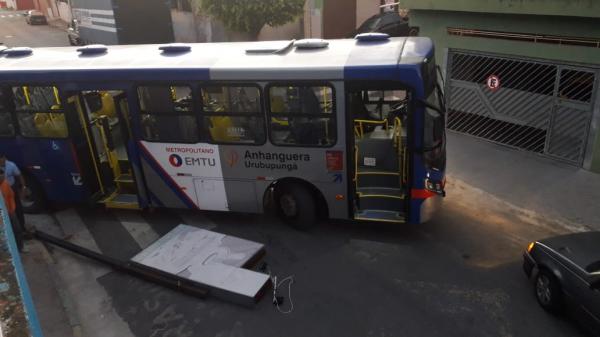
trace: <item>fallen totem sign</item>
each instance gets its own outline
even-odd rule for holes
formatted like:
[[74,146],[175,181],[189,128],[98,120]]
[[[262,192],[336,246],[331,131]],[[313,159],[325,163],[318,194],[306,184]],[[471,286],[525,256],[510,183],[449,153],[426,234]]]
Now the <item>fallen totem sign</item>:
[[265,254],[264,245],[259,243],[186,225],[181,224],[143,250],[131,259],[126,261],[107,256],[39,231],[34,234],[38,239],[106,264],[116,269],[155,283],[202,298],[209,295],[243,305],[252,305],[260,300],[271,285],[270,275],[248,269],[257,263]]

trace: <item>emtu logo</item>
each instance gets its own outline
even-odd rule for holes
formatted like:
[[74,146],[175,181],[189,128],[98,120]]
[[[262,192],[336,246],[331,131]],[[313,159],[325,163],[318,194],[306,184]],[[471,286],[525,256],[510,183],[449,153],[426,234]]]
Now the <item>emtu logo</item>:
[[181,157],[179,155],[175,154],[171,154],[169,157],[169,162],[172,166],[176,167],[180,167],[183,163],[183,161]]
[[229,150],[226,157],[227,164],[231,167],[233,167],[239,160],[239,154],[234,150]]

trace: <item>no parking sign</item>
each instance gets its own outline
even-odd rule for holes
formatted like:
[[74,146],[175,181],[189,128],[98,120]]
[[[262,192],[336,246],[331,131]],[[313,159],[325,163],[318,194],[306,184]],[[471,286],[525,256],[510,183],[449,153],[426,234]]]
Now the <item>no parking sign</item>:
[[495,91],[499,89],[500,87],[500,80],[498,76],[494,75],[490,75],[487,79],[486,83],[488,88],[492,91]]

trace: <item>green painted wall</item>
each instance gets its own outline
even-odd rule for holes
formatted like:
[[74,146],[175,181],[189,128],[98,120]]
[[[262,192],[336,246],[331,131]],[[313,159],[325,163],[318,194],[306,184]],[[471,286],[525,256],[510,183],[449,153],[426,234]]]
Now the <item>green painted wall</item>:
[[[510,32],[581,37],[591,37],[600,38],[600,19],[564,17],[518,15],[471,13],[465,12],[433,11],[411,10],[410,15],[410,25],[420,27],[420,35],[430,37],[434,40],[437,49],[441,51],[445,48],[455,48],[485,51],[572,62],[595,64],[600,65],[600,48],[568,46],[494,39],[455,36],[447,35],[447,27],[477,29]],[[438,63],[441,59],[442,53],[438,53]]]
[[600,1],[596,0],[401,0],[401,7],[411,9],[460,11],[471,12],[517,14],[548,15],[572,16],[583,17],[600,17]]
[[[600,19],[593,18],[528,15],[464,12],[421,10],[411,9],[410,16],[411,25],[420,27],[420,36],[427,36],[432,38],[436,46],[436,57],[438,64],[442,65],[446,48],[471,50],[544,59],[569,63],[577,63],[600,67],[600,48],[570,46],[470,37],[453,36],[447,34],[447,27],[476,29],[511,32],[580,37],[591,37],[600,38]],[[592,163],[591,167],[592,171],[600,173],[600,132],[595,143]]]

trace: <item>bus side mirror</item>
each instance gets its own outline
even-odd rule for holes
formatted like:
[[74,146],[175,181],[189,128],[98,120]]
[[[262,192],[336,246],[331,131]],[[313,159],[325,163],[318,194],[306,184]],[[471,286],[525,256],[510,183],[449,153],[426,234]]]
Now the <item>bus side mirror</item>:
[[418,99],[417,102],[428,108],[437,112],[441,115],[445,115],[445,111],[441,108],[437,106],[433,105],[426,101],[421,99]]

